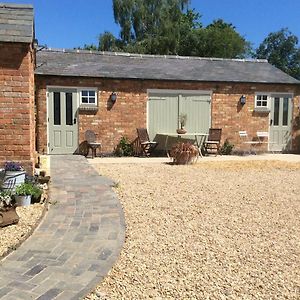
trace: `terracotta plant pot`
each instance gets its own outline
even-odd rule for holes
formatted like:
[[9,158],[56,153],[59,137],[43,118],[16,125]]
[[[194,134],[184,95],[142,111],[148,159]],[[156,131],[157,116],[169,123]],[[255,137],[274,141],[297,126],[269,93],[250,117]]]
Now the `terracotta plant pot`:
[[183,134],[187,133],[187,130],[183,128],[179,128],[175,131],[179,134]]

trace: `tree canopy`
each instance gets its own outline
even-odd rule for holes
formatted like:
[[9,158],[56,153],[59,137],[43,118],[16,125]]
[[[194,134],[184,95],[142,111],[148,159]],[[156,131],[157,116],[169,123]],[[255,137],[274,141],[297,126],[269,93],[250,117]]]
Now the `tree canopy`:
[[[102,33],[99,37],[99,44],[97,49],[103,51],[115,51],[146,54],[177,55],[212,57],[237,58],[245,57],[249,55],[250,44],[238,33],[233,25],[227,23],[220,19],[204,28],[201,22],[201,15],[193,9],[189,9],[190,0],[113,0],[113,8],[115,21],[120,27],[119,39],[109,32]],[[93,45],[87,45],[86,49],[94,49]]]
[[86,45],[82,48],[90,50],[113,51],[148,54],[174,55],[207,57],[228,58],[241,58],[253,56],[257,58],[261,58],[268,59],[269,62],[295,78],[300,79],[300,50],[298,44],[298,38],[286,29],[282,29],[278,32],[270,33],[253,54],[250,43],[242,36],[237,31],[233,24],[224,22],[221,18],[204,27],[201,22],[201,15],[193,9],[189,8],[190,0],[112,0],[114,16],[115,21],[120,27],[119,37],[115,37],[111,32],[107,31],[99,35],[99,42],[98,46],[92,45]]
[[284,28],[276,32],[270,33],[259,46],[256,51],[255,57],[257,58],[266,59],[272,64],[288,74],[300,80],[300,48],[298,45],[298,38],[294,35],[286,28]]

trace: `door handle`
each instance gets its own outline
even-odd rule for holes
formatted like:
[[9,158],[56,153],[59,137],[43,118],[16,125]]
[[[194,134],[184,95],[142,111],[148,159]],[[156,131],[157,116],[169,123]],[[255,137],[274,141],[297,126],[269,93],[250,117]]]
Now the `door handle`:
[[73,124],[76,124],[77,121],[76,116],[73,121]]
[[270,122],[270,127],[273,123],[273,119],[271,119]]

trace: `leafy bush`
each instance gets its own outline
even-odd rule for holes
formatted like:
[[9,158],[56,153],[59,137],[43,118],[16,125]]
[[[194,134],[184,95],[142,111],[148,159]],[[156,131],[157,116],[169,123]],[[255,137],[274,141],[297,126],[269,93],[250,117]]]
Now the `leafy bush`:
[[32,197],[37,198],[41,197],[42,191],[38,186],[34,185],[33,184],[28,182],[29,183],[23,183],[20,185],[16,187],[15,194],[18,195],[32,195]]
[[231,155],[232,151],[234,147],[234,145],[229,142],[228,139],[226,139],[223,145],[220,150],[220,153],[223,155]]
[[115,151],[116,155],[121,156],[133,156],[133,146],[129,140],[125,137],[122,137]]

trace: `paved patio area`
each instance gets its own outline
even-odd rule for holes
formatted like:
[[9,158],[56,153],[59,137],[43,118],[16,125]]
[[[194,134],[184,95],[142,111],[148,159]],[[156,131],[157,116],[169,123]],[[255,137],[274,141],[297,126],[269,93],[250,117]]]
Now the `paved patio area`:
[[41,300],[60,299],[81,299],[96,286],[99,281],[105,276],[115,262],[123,245],[125,234],[125,222],[122,208],[116,196],[111,188],[113,182],[98,175],[94,169],[90,166],[84,157],[78,156],[51,156],[50,169],[52,178],[50,195],[52,204],[49,211],[42,222],[31,237],[22,244],[19,248],[4,259],[0,264],[1,273],[0,278],[0,298],[15,300],[37,299]]

